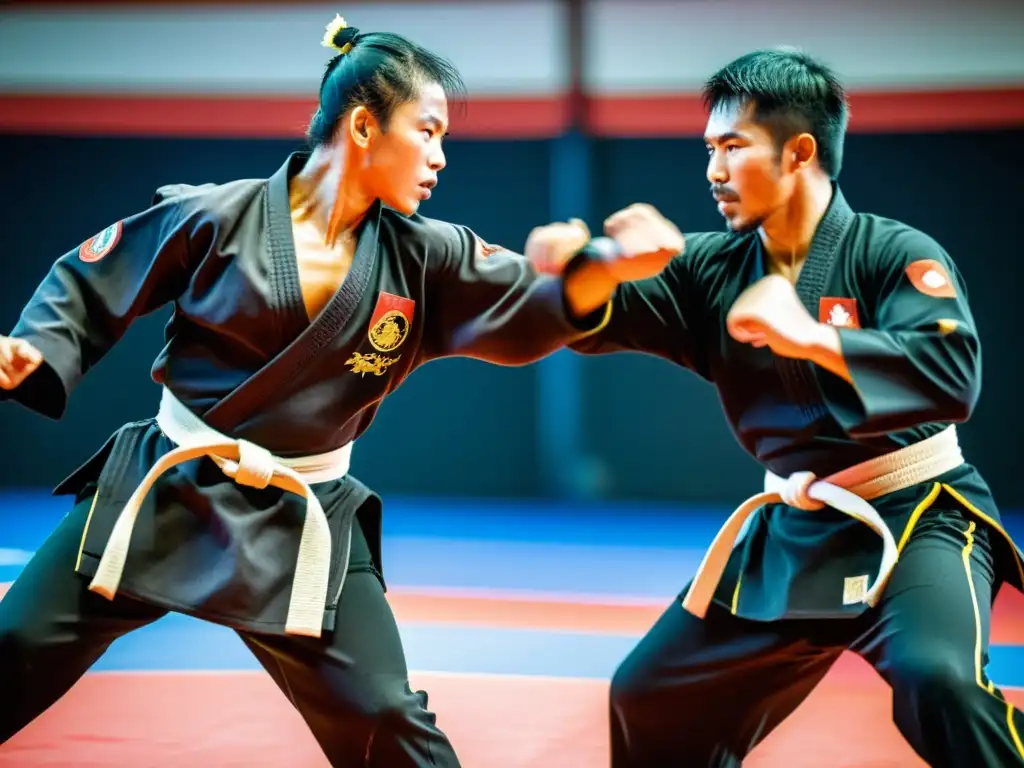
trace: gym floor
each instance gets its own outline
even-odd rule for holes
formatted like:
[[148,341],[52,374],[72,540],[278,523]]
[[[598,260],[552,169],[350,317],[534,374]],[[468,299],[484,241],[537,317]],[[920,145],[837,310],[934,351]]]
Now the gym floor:
[[[414,687],[427,690],[439,724],[452,738],[465,768],[597,768],[608,765],[606,686],[617,664],[688,579],[728,510],[720,508],[455,501],[388,499],[385,514],[385,566],[391,603],[401,626]],[[298,715],[230,630],[174,614],[118,641],[69,694],[0,750],[0,766],[244,766],[319,767],[328,765]],[[924,765],[903,743],[893,724],[887,688],[867,665],[848,653],[796,713],[762,743],[745,764],[757,768],[889,768]],[[0,493],[0,594],[67,509],[68,502],[41,492]],[[1013,702],[1024,707],[1024,597],[1005,588],[995,604],[989,674]],[[1007,515],[1010,534],[1024,541],[1024,516]]]

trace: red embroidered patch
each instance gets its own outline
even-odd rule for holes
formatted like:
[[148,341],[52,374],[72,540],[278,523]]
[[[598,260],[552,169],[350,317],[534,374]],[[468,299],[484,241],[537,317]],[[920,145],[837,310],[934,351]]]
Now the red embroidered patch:
[[415,301],[411,299],[381,291],[369,324],[368,337],[372,346],[380,352],[390,352],[402,344],[408,335],[414,317]]
[[849,298],[821,297],[819,305],[819,322],[826,323],[835,327],[843,328],[860,329],[860,324],[856,299]]
[[472,232],[475,248],[475,259],[484,259],[499,251],[506,250],[503,246],[489,243],[485,241],[476,233]]
[[82,261],[88,263],[94,263],[99,261],[110,253],[116,246],[121,238],[123,231],[123,221],[119,221],[112,224],[82,244],[79,249],[79,256]]
[[955,298],[956,294],[952,281],[945,267],[938,261],[929,259],[914,261],[906,269],[906,273],[912,285],[920,292],[926,295],[937,298]]

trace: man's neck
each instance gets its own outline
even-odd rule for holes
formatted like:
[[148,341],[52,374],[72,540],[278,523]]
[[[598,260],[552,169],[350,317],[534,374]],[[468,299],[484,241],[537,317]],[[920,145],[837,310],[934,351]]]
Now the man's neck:
[[[833,192],[832,182],[825,176],[813,175],[800,182],[787,205],[764,222],[759,231],[764,248],[777,271],[783,274],[798,272],[808,253],[816,231],[830,204]],[[790,274],[794,281],[796,274]]]
[[313,226],[321,234],[324,244],[331,247],[352,234],[362,221],[373,202],[347,172],[343,149],[334,147],[316,147],[301,170],[289,182],[289,200],[293,221]]

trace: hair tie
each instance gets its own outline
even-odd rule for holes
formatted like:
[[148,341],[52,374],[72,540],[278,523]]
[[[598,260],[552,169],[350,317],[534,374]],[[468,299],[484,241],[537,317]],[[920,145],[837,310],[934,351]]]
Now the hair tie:
[[353,47],[352,39],[358,34],[358,30],[348,26],[343,17],[336,15],[335,19],[325,26],[325,33],[321,41],[322,46],[335,49],[342,55],[347,54]]

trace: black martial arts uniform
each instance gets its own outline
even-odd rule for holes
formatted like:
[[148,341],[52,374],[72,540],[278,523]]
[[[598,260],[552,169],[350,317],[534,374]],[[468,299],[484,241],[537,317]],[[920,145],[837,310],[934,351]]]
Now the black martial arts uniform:
[[[321,314],[309,319],[301,293],[289,206],[288,179],[302,168],[306,155],[293,155],[272,177],[215,185],[163,187],[151,207],[112,226],[56,262],[24,310],[12,334],[39,348],[46,363],[6,396],[55,419],[82,377],[141,315],[173,302],[164,349],[154,364],[153,378],[210,427],[286,458],[324,453],[352,443],[370,424],[381,401],[419,365],[446,356],[466,356],[508,365],[526,364],[607,322],[607,308],[575,321],[566,314],[561,280],[537,273],[523,257],[485,244],[469,229],[416,215],[407,218],[377,203],[362,222],[350,272]],[[330,524],[332,561],[321,637],[296,637],[283,632],[305,510],[304,499],[272,486],[261,489],[237,484],[208,458],[188,461],[162,475],[144,500],[117,594],[110,601],[88,590],[118,513],[155,462],[175,447],[152,419],[125,425],[55,492],[76,495],[78,502],[25,569],[0,605],[0,742],[7,740],[67,691],[116,638],[173,610],[234,628],[307,721],[332,765],[389,767],[457,765],[453,750],[426,708],[426,696],[409,690],[403,650],[384,593],[380,550],[381,501],[353,477],[312,485]]]
[[[871,609],[856,596],[880,565],[879,537],[865,525],[831,508],[808,512],[778,503],[761,508],[733,553],[704,620],[683,609],[684,590],[616,672],[612,684],[612,748],[614,768],[736,765],[809,694],[845,648],[867,659],[893,688],[894,721],[915,750],[933,765],[972,768],[1024,765],[1024,720],[985,676],[991,603],[1002,583],[1024,586],[1020,553],[1004,531],[991,493],[977,470],[967,463],[932,480],[872,501],[897,543],[901,556],[879,603]],[[658,277],[618,287],[608,327],[572,346],[587,355],[629,350],[655,354],[693,371],[717,387],[727,419],[739,441],[766,469],[783,478],[805,470],[821,478],[931,436],[969,416],[980,390],[981,349],[962,278],[947,253],[928,236],[894,220],[852,212],[836,186],[796,285],[798,297],[815,318],[836,326],[854,385],[811,363],[781,357],[730,338],[725,317],[742,290],[766,275],[766,257],[757,234],[705,233],[687,235],[687,249]]]

